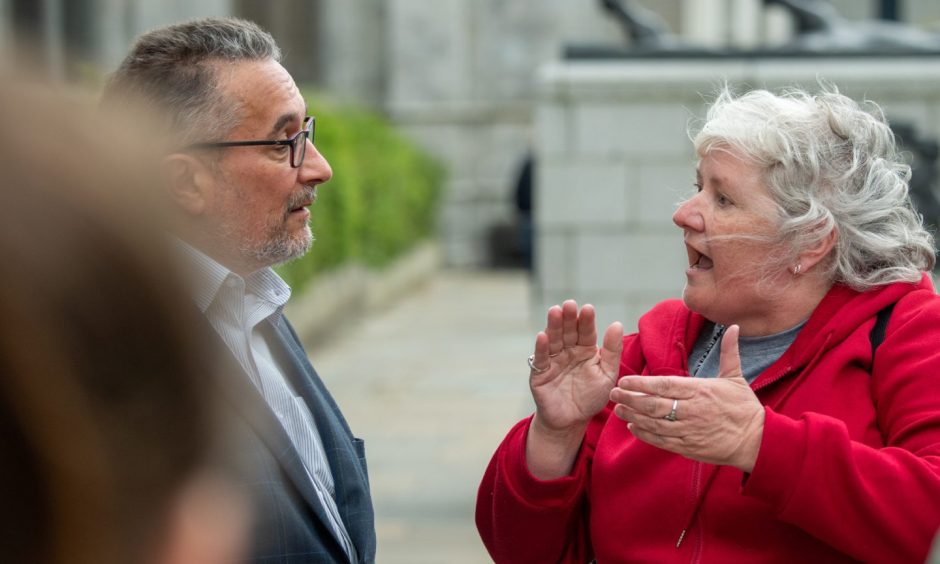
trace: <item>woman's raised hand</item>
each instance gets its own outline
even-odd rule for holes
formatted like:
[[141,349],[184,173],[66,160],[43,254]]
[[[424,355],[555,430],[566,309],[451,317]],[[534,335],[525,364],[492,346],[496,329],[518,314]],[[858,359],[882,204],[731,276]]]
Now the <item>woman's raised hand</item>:
[[[538,446],[547,441],[556,445],[569,454],[573,444],[576,453],[588,421],[607,404],[611,390],[617,382],[624,329],[620,323],[612,323],[605,332],[602,347],[598,348],[594,308],[588,304],[579,310],[576,301],[570,300],[549,309],[546,329],[537,335],[530,376],[530,387],[536,406],[536,414],[530,427],[530,434],[537,434],[537,445],[529,440],[527,454],[533,454],[533,446]],[[531,470],[533,457],[529,456]]]
[[598,349],[594,307],[586,304],[579,312],[576,301],[568,300],[561,307],[555,306],[548,311],[546,330],[537,334],[533,363],[534,369],[530,371],[530,385],[540,422],[548,430],[560,432],[575,428],[583,432],[583,426],[608,403],[610,391],[617,383],[623,335],[622,324],[614,323],[606,330],[602,347]]
[[610,395],[610,399],[617,404],[614,409],[615,415],[628,422],[632,433],[639,439],[654,446],[706,463],[733,466],[750,473],[756,462],[763,434],[765,409],[743,376],[738,345],[739,327],[731,324],[725,332],[721,342],[718,378],[697,378],[681,376],[624,376]]

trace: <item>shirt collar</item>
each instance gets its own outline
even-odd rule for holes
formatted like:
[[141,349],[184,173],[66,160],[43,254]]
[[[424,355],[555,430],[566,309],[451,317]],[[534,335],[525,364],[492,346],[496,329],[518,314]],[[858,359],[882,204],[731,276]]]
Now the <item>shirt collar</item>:
[[[198,249],[183,241],[178,239],[177,243],[184,257],[191,267],[192,291],[193,300],[202,313],[206,313],[226,281],[230,279],[241,280],[240,276],[236,274]],[[291,295],[291,288],[272,268],[267,267],[249,275],[244,281],[246,291],[254,295],[260,300],[267,302],[275,309],[278,316]]]
[[267,267],[249,275],[245,280],[246,286],[246,291],[256,296],[261,300],[267,302],[277,309],[278,314],[290,298],[291,294],[291,289],[287,283],[271,268]]

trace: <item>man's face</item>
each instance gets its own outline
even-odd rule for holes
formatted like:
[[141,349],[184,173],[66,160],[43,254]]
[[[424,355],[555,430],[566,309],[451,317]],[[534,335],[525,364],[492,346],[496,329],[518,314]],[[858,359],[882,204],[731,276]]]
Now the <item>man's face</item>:
[[[214,232],[216,245],[234,269],[244,274],[301,256],[309,249],[313,239],[308,223],[310,214],[306,208],[316,199],[316,185],[328,181],[332,174],[329,164],[308,140],[306,154],[301,168],[290,167],[290,148],[284,145],[231,147],[223,149],[216,164],[215,193],[206,215]],[[218,73],[220,84],[228,99],[234,102],[241,119],[225,140],[282,140],[291,138],[301,130],[307,107],[291,76],[278,62],[272,60],[235,62],[231,67],[220,65]]]

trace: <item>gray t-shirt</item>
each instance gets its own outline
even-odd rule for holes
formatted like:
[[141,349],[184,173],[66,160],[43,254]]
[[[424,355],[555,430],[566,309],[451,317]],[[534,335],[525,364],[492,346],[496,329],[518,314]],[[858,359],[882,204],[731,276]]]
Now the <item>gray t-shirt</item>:
[[[751,383],[765,370],[778,360],[781,356],[794,341],[806,322],[804,321],[794,327],[772,335],[756,337],[739,337],[739,348],[742,370],[747,381]],[[717,377],[719,370],[720,342],[726,326],[709,322],[703,329],[698,338],[689,357],[690,375],[697,377]]]

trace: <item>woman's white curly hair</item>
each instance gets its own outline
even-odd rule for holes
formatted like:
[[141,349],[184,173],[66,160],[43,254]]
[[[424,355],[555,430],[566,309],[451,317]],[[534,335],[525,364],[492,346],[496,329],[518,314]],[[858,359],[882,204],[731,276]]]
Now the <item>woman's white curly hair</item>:
[[916,282],[935,265],[936,256],[932,235],[924,228],[921,216],[914,210],[907,190],[911,171],[898,154],[895,139],[878,105],[868,102],[869,112],[827,84],[817,96],[795,88],[777,95],[762,89],[735,96],[726,84],[708,111],[705,124],[692,141],[700,158],[715,149],[729,151],[758,167],[774,201],[780,207],[779,240],[787,251],[778,260],[793,261],[802,250],[811,248],[835,230],[838,236],[829,262],[822,263],[831,282],[843,283],[859,291],[898,281]]

